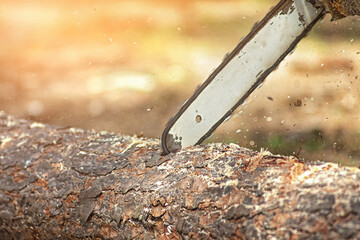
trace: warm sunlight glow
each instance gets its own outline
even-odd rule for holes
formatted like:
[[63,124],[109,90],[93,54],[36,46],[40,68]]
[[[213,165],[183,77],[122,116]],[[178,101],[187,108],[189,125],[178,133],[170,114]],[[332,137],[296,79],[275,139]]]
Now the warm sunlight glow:
[[[168,119],[178,111],[182,104],[221,62],[223,58],[278,1],[250,0],[183,0],[179,1],[159,0],[113,0],[105,1],[95,0],[35,1],[17,0],[2,0],[0,6],[0,110],[15,116],[58,125],[100,130],[108,130],[130,135],[137,134],[152,137],[159,137]],[[234,113],[233,117],[217,130],[210,141],[230,143],[234,142],[242,146],[257,149],[265,148],[275,153],[292,154],[300,157],[340,162],[356,165],[360,156],[360,94],[360,31],[359,16],[332,22],[328,16],[317,24],[306,39],[302,40],[296,49],[249,99],[248,104]]]

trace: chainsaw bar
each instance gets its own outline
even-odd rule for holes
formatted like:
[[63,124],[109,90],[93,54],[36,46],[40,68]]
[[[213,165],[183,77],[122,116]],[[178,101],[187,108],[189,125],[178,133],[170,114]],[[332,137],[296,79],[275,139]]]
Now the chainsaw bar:
[[252,93],[279,64],[295,47],[300,40],[305,37],[318,20],[324,16],[325,12],[324,7],[316,8],[313,3],[305,0],[281,0],[260,22],[255,25],[251,31],[222,62],[209,77],[182,106],[179,111],[167,124],[161,138],[161,143],[164,153],[174,152],[188,146],[200,144],[203,141],[226,119],[231,116],[232,112]]

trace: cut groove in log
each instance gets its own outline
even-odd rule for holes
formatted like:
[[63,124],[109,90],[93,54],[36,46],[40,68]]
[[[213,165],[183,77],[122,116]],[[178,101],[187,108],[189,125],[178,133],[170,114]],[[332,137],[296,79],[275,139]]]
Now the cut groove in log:
[[88,131],[72,128],[63,128],[16,119],[1,112],[0,120],[0,239],[66,239],[88,238],[111,239],[184,239],[197,238],[248,239],[268,239],[272,238],[291,239],[325,238],[336,239],[360,238],[360,169],[339,166],[331,163],[306,163],[292,157],[275,156],[268,152],[256,152],[234,145],[215,144],[191,147],[174,154],[162,156],[158,140],[121,136],[112,133]]

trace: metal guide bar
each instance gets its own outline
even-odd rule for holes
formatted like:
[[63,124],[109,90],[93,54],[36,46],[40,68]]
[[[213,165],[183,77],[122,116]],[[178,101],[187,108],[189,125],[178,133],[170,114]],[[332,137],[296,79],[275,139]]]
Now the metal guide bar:
[[[222,62],[209,77],[186,102],[179,111],[168,123],[162,135],[161,142],[164,153],[170,153],[190,145],[199,144],[209,136],[225,119],[229,117],[236,108],[243,103],[246,99],[265,79],[294,48],[301,39],[309,32],[316,22],[324,16],[325,12],[323,8],[315,9],[310,3],[305,0],[281,0],[259,23],[255,25],[251,31]],[[226,102],[225,106],[222,110],[221,101]],[[273,40],[269,35],[269,32],[274,34]],[[243,78],[242,74],[248,74],[249,76]],[[239,95],[237,90],[245,91]],[[268,56],[262,56],[263,52],[268,54]],[[205,96],[210,92],[213,96]],[[264,69],[258,66],[264,64]],[[219,91],[223,95],[217,96]],[[276,50],[280,52],[276,56]],[[274,43],[270,46],[271,40]],[[234,96],[230,96],[232,91]],[[219,107],[216,101],[219,101]]]

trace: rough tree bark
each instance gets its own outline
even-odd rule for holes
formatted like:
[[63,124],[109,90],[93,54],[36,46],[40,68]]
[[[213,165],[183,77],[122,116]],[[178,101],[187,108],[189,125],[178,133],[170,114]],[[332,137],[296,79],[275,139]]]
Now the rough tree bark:
[[[267,152],[256,152],[234,145],[219,144],[194,147],[162,157],[158,140],[121,136],[104,132],[99,133],[70,128],[63,128],[15,119],[0,112],[0,239],[70,239],[87,238],[110,239],[179,239],[200,238],[247,239],[341,239],[360,238],[360,170],[329,163],[306,163],[291,157],[275,156]],[[334,19],[360,14],[359,0],[319,0],[326,4]]]
[[163,156],[157,140],[124,136],[103,132],[86,131],[72,128],[64,128],[16,119],[0,112],[0,239],[71,239],[86,238],[109,239],[179,239],[202,238],[245,239],[270,239],[274,237],[284,239],[339,239],[360,238],[360,170],[329,163],[306,163],[292,157],[275,156],[267,152],[256,152],[234,145],[215,144],[188,148],[177,153]]

